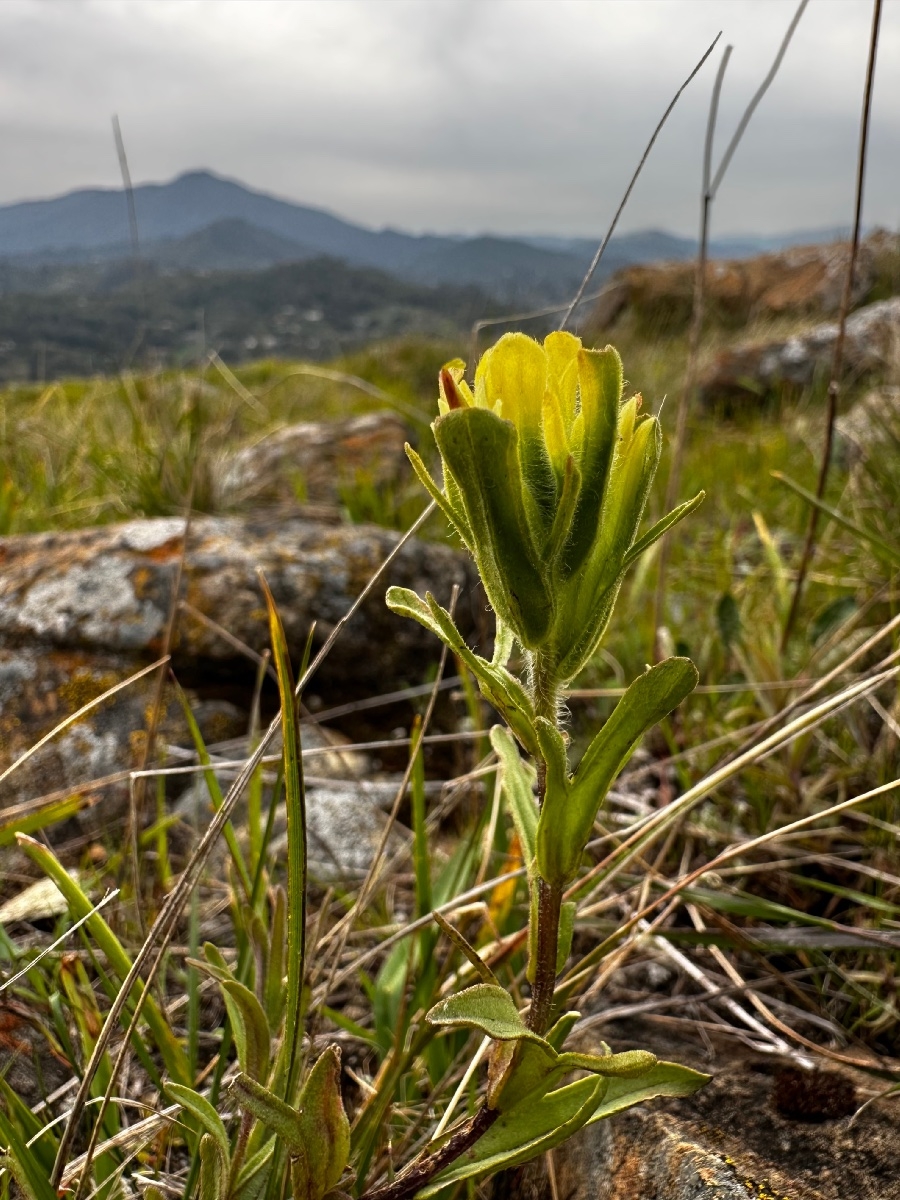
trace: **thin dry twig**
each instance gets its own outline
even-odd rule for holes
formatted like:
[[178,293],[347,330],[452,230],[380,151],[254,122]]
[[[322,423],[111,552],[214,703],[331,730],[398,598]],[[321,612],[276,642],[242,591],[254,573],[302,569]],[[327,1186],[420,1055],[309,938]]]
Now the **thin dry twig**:
[[[168,941],[175,924],[217,840],[269,745],[280,729],[281,715],[279,710],[260,740],[259,744],[232,785],[195,849],[180,878],[163,904],[111,1006],[94,1046],[58,1147],[50,1183],[58,1188],[94,1077],[120,1018],[133,986],[140,978],[157,942],[159,947],[149,966],[141,993],[137,1001],[123,1047],[113,1067],[100,1115],[95,1123],[86,1153],[85,1179],[100,1133],[104,1110],[124,1061],[125,1049],[138,1022],[143,1005],[165,956]],[[436,505],[432,500],[374,573],[347,612],[337,623],[321,649],[296,686],[296,694],[300,695],[329,652],[347,624],[356,614],[379,580],[407,543],[435,511]]]
[[629,198],[657,139],[669,116],[683,93],[702,67],[721,37],[720,31],[676,93],[658,123],[649,141],[616,211],[610,226],[593,259],[584,278],[559,325],[560,330],[564,330],[579,303],[603,256]]
[[[775,56],[772,66],[744,112],[722,158],[718,170],[712,175],[712,154],[721,88],[726,68],[733,48],[729,44],[724,51],[712,92],[704,148],[700,235],[695,280],[687,365],[678,405],[672,460],[666,487],[663,512],[674,508],[679,491],[687,431],[687,418],[696,383],[701,335],[705,311],[705,294],[711,207],[719,186],[755,111],[776,75],[809,0],[801,0]],[[665,605],[670,536],[664,536],[660,542],[654,621],[655,650],[659,650],[659,631],[665,622]]]
[[95,697],[53,728],[4,770],[0,775],[0,783],[4,782],[16,770],[32,757],[44,746],[54,739],[57,735],[76,723],[91,710],[101,705],[119,692],[165,665],[170,657],[166,655]]
[[[863,197],[872,99],[883,0],[874,0],[869,49],[864,89],[857,160],[853,230],[847,270],[842,296],[828,386],[826,424],[816,491],[816,500],[822,500],[826,488],[830,466],[843,360],[847,318],[852,301],[854,278],[861,235]],[[781,640],[782,654],[786,648],[796,622],[806,576],[813,555],[820,514],[819,508],[814,504],[810,510],[808,527],[791,603]]]

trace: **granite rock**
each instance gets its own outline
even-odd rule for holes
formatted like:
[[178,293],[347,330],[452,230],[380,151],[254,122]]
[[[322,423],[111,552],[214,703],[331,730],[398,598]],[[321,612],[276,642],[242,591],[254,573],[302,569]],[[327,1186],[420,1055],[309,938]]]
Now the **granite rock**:
[[412,439],[411,431],[404,421],[391,411],[379,411],[339,421],[307,421],[283,427],[238,450],[225,461],[221,470],[220,499],[225,504],[247,503],[258,505],[301,499],[306,502],[324,504],[340,502],[342,490],[362,481],[377,488],[394,486],[411,474],[403,445]]
[[[825,374],[829,368],[838,332],[837,323],[828,322],[786,339],[746,343],[720,353],[703,373],[698,386],[701,401],[707,404],[745,402],[772,394],[785,387],[806,387]],[[864,373],[885,367],[895,353],[900,333],[900,296],[862,307],[847,317],[843,361],[845,372]]]

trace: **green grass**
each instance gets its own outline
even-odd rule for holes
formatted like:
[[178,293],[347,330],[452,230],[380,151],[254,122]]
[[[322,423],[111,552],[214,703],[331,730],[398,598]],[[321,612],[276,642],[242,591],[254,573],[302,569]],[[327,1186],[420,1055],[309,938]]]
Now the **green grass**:
[[[780,637],[808,511],[805,500],[771,475],[778,470],[807,489],[814,487],[823,410],[821,389],[731,417],[698,410],[692,417],[682,493],[706,489],[706,503],[677,533],[671,558],[667,623],[672,646],[695,658],[702,688],[650,737],[632,772],[632,808],[615,800],[601,817],[603,842],[588,863],[567,979],[575,1007],[582,992],[628,1000],[621,967],[658,954],[637,936],[620,936],[623,921],[729,846],[737,849],[712,875],[697,880],[656,932],[722,988],[721,954],[783,1021],[841,1056],[872,1061],[873,1091],[896,1079],[900,1054],[897,845],[900,823],[897,793],[883,793],[853,812],[830,813],[787,837],[777,831],[896,778],[900,760],[896,679],[841,711],[813,715],[798,737],[703,788],[726,754],[746,747],[759,721],[776,730],[847,685],[900,646],[896,630],[796,710],[786,708],[899,612],[897,566],[845,526],[824,520],[797,632],[783,654]],[[486,880],[488,886],[451,921],[485,957],[511,938],[491,966],[514,995],[523,995],[524,948],[514,941],[526,920],[524,881],[490,884],[520,864],[510,822],[494,804],[493,774],[484,775],[484,739],[459,742],[456,779],[483,770],[427,805],[421,755],[412,767],[411,852],[374,879],[361,908],[355,889],[312,887],[309,898],[306,988],[286,964],[289,943],[297,947],[298,881],[269,850],[267,811],[283,789],[255,779],[249,843],[231,840],[228,877],[207,872],[178,916],[147,1005],[123,1051],[150,1107],[170,1102],[152,1083],[164,1071],[182,1083],[183,1125],[161,1121],[138,1151],[110,1143],[98,1149],[94,1180],[101,1196],[114,1196],[116,1171],[136,1172],[162,1188],[203,1180],[203,1132],[224,1146],[238,1195],[277,1195],[280,1181],[254,1192],[274,1153],[263,1123],[243,1124],[224,1088],[235,1064],[271,1061],[270,1084],[278,1091],[285,974],[308,1033],[342,1045],[355,1161],[367,1164],[370,1182],[426,1143],[430,1114],[444,1113],[478,1044],[457,1031],[440,1037],[420,1019],[444,987],[472,982],[470,964],[430,925],[400,937],[415,915]],[[218,512],[217,471],[224,452],[290,422],[363,413],[382,403],[352,383],[303,372],[302,364],[268,361],[223,373],[219,370],[10,388],[0,398],[0,533],[23,533],[182,512],[191,489],[197,511]],[[163,821],[137,847],[137,865],[119,843],[104,872],[96,847],[59,847],[60,861],[85,872],[72,917],[111,883],[123,888],[119,900],[29,970],[9,991],[80,1075],[98,1027],[140,946],[137,903],[147,926],[159,914],[186,853]],[[610,691],[632,681],[652,654],[655,565],[651,557],[625,583],[610,638],[568,703],[576,742],[610,711]],[[326,366],[384,391],[409,416],[426,451],[438,367],[463,347],[408,340],[380,345]],[[866,464],[836,463],[826,499],[843,514],[896,545],[900,440]],[[685,367],[683,339],[640,334],[625,321],[616,339],[631,384],[671,425]],[[61,1135],[1,1085],[0,1142],[31,1166],[21,1187],[40,1196]],[[343,497],[346,518],[407,526],[422,504],[415,489],[381,494],[362,482]],[[658,824],[655,835],[601,867],[635,807]],[[33,939],[0,936],[0,956],[7,974],[27,967],[50,933]],[[461,732],[492,720],[470,695],[458,705]],[[698,799],[670,823],[663,807],[694,788]],[[772,950],[752,941],[774,928],[795,937]],[[84,1151],[93,1119],[84,1117],[66,1159]],[[893,937],[893,944],[847,944],[852,931]],[[735,335],[713,329],[703,351],[709,357]],[[102,1096],[111,1063],[104,1058],[89,1098]],[[121,1112],[114,1102],[99,1134],[107,1140]],[[51,874],[58,869],[43,846],[32,857]],[[709,1001],[722,1026],[734,1027],[734,1015]],[[203,1105],[204,1096],[225,1119],[221,1129]],[[478,1074],[457,1098],[464,1113]],[[289,782],[294,813],[300,807],[296,774]],[[846,406],[866,389],[857,382],[842,399]],[[443,522],[433,518],[426,535],[444,537]],[[659,480],[648,516],[660,516]],[[13,1194],[7,1175],[0,1177],[0,1198]],[[63,916],[52,932],[62,936],[72,918]],[[126,1006],[116,1036],[130,1025]]]

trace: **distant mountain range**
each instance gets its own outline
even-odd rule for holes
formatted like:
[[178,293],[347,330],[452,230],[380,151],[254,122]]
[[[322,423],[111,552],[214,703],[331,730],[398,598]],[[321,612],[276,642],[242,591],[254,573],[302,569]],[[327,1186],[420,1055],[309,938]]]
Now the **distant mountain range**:
[[[566,299],[575,289],[597,247],[591,240],[537,236],[532,238],[415,236],[391,229],[373,230],[351,223],[325,211],[285,201],[203,170],[183,174],[167,184],[143,184],[133,189],[141,260],[165,271],[254,271],[325,256],[355,267],[375,268],[414,284],[474,286],[498,301],[510,303],[546,303]],[[132,259],[127,203],[122,189],[83,189],[55,198],[0,206],[0,286],[6,291],[58,291],[78,276],[60,269],[109,264]],[[694,240],[652,230],[621,235],[612,240],[597,276],[598,283],[625,264],[691,257],[697,251]],[[769,238],[740,238],[717,241],[711,249],[717,257],[741,257],[801,241],[827,240],[834,230]]]
[[[262,357],[331,358],[373,341],[413,334],[465,345],[475,320],[565,302],[574,292],[597,248],[592,240],[545,236],[528,238],[415,236],[390,229],[377,231],[347,222],[328,212],[284,201],[200,170],[160,185],[141,185],[133,190],[138,232],[137,256],[130,235],[128,205],[123,190],[82,189],[54,199],[0,206],[0,380],[32,380],[201,363],[212,349],[230,362]],[[693,240],[650,229],[613,238],[590,291],[618,269],[629,264],[691,258],[697,250]],[[718,257],[747,256],[785,244],[826,239],[823,233],[719,241],[711,248]],[[537,335],[544,330],[540,322],[528,326]]]

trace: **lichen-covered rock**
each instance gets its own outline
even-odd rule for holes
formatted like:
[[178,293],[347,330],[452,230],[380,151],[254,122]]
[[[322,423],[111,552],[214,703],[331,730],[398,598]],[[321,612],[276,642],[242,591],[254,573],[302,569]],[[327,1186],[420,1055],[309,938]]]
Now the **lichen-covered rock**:
[[[155,680],[146,675],[56,735],[0,783],[0,812],[14,804],[47,796],[83,793],[86,807],[113,792],[119,805],[127,796],[127,773],[139,764],[147,707],[151,704]],[[33,646],[0,646],[0,775],[43,738],[85,706],[130,677],[137,667],[127,656]]]
[[239,450],[224,463],[221,473],[220,498],[226,504],[244,503],[261,504],[293,500],[325,504],[339,502],[342,490],[361,482],[377,488],[394,485],[409,477],[409,466],[403,445],[412,438],[411,431],[401,418],[389,411],[370,413],[340,421],[309,421],[291,425],[268,434],[255,443]]
[[884,387],[870,392],[854,404],[852,408],[836,421],[836,431],[844,449],[848,452],[847,457],[853,460],[865,459],[883,452],[894,454],[900,440],[900,387]]
[[[172,653],[176,669],[198,664],[219,664],[241,658],[234,645],[215,626],[258,653],[268,646],[269,634],[258,569],[263,571],[277,602],[293,654],[299,658],[314,622],[316,646],[321,644],[398,542],[401,535],[373,526],[331,525],[298,518],[199,517],[191,523],[186,552],[182,519],[158,518],[72,532],[14,536],[0,539],[0,647],[43,645],[58,649],[123,654],[144,660],[162,651],[180,559],[185,556],[180,596],[187,604],[180,617]],[[425,662],[436,653],[435,642],[417,624],[392,615],[383,602],[389,582],[433,593],[446,604],[455,583],[463,589],[459,610],[460,627],[471,630],[481,603],[476,600],[474,569],[465,557],[444,546],[410,540],[334,647],[327,664],[327,677],[332,690],[352,684],[357,695],[413,679],[420,681]]]
[[[758,318],[803,315],[822,317],[838,314],[847,269],[848,247],[844,242],[824,245],[801,246],[745,259],[711,261],[707,268],[705,287],[707,311],[725,323],[742,324]],[[686,326],[692,310],[696,268],[694,261],[629,266],[618,272],[599,298],[590,319],[591,328],[599,333],[609,328],[625,310],[632,310],[642,324],[673,329]],[[871,291],[877,275],[879,257],[885,253],[885,234],[875,234],[861,246],[854,278],[853,304],[860,304]]]
[[[158,518],[79,532],[0,538],[0,774],[87,703],[120,684],[127,685],[54,736],[0,783],[0,812],[50,796],[82,796],[79,829],[91,833],[128,812],[130,773],[143,764],[160,673],[125,683],[162,651],[183,544],[184,521]],[[206,742],[219,743],[245,735],[256,666],[242,655],[234,640],[260,653],[269,643],[268,624],[256,566],[263,569],[278,603],[296,663],[300,659],[313,621],[319,646],[390,552],[400,535],[373,527],[321,524],[298,518],[278,522],[232,518],[198,518],[191,527],[180,594],[189,604],[180,615],[171,664],[183,684],[204,689],[190,700]],[[314,682],[319,695],[354,700],[421,680],[440,649],[417,624],[393,616],[384,605],[384,589],[392,582],[433,592],[447,603],[455,581],[465,590],[457,612],[462,629],[471,631],[484,606],[474,589],[474,571],[466,558],[445,547],[411,540],[337,642]],[[166,681],[158,727],[156,760],[171,746],[168,766],[181,764],[173,748],[193,746],[174,689]],[[351,756],[334,750],[310,758],[310,775],[334,776],[332,758],[352,775]],[[178,795],[174,778],[167,785],[170,797]]]
[[[699,393],[702,401],[708,404],[746,401],[770,394],[785,386],[804,387],[828,370],[838,332],[837,323],[829,322],[787,339],[743,344],[718,354],[699,380]],[[884,367],[894,352],[900,329],[900,296],[862,307],[847,317],[843,361],[845,371],[865,372]]]
[[[882,1087],[877,1079],[828,1067],[824,1072],[808,1073],[768,1056],[742,1050],[733,1043],[707,1046],[705,1053],[682,1037],[670,1039],[664,1027],[643,1023],[636,1038],[632,1027],[621,1046],[639,1044],[651,1048],[662,1057],[675,1059],[712,1073],[712,1080],[690,1098],[652,1101],[583,1130],[554,1153],[555,1192],[551,1190],[544,1162],[537,1161],[494,1188],[494,1200],[550,1200],[554,1194],[574,1200],[800,1200],[900,1200],[900,1147],[896,1135],[896,1115],[889,1100],[874,1102],[853,1120],[857,1106]],[[790,1072],[795,1090],[797,1076],[804,1077],[817,1094],[816,1122],[779,1112],[780,1078]],[[838,1107],[817,1103],[826,1089],[851,1101]]]

